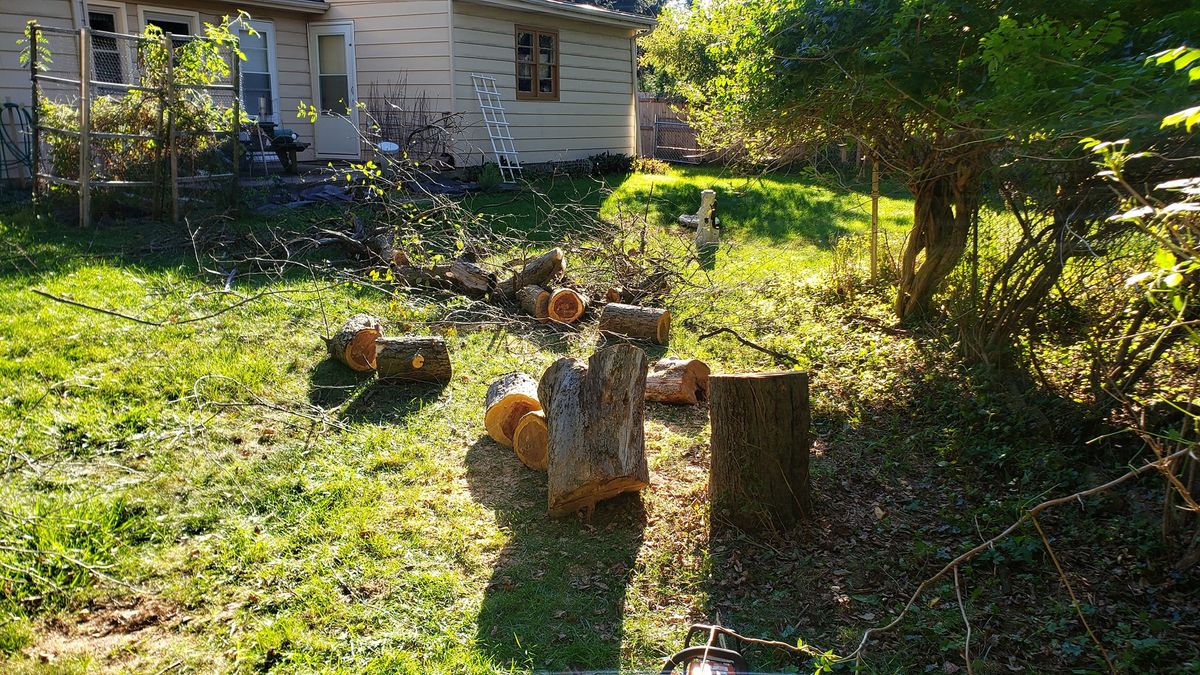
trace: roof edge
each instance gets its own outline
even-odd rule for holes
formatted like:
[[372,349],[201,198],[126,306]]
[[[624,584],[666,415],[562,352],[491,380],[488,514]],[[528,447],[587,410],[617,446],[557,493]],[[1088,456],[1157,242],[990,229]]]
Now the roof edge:
[[657,25],[657,20],[651,17],[593,6],[576,4],[554,0],[458,0],[467,3],[566,17],[588,22],[635,29],[649,29]]
[[323,14],[329,9],[328,3],[323,0],[240,0],[237,4],[249,7],[259,7],[271,9],[280,9],[316,15]]

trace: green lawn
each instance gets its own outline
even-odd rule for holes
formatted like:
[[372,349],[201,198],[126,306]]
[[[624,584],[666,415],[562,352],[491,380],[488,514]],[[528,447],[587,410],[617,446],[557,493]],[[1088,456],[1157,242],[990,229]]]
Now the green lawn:
[[[717,169],[685,169],[662,176],[539,182],[543,196],[490,194],[469,199],[472,212],[508,215],[508,228],[563,233],[544,208],[591,209],[638,227],[647,209],[655,236],[687,238],[662,224],[696,205],[701,187],[717,188],[726,241],[714,264],[674,296],[672,346],[651,351],[704,358],[719,372],[779,368],[778,363],[724,335],[700,342],[704,331],[727,325],[760,344],[788,353],[814,373],[814,487],[819,515],[813,526],[774,540],[708,536],[706,410],[648,405],[646,433],[653,486],[641,495],[600,505],[591,523],[546,519],[544,475],[526,469],[482,432],[482,398],[489,381],[514,368],[536,376],[559,355],[588,355],[598,342],[593,325],[568,333],[533,324],[459,329],[423,325],[444,310],[415,297],[393,300],[371,288],[303,274],[235,278],[230,291],[198,269],[187,231],[141,221],[81,230],[36,217],[24,206],[0,209],[0,621],[0,666],[14,672],[494,672],[498,670],[650,669],[679,647],[688,621],[718,620],[748,633],[842,650],[856,642],[857,631],[892,615],[921,574],[975,537],[974,528],[997,529],[1025,495],[1059,487],[1061,465],[1031,469],[1016,462],[1032,445],[1000,428],[1001,402],[988,398],[933,345],[889,330],[887,290],[862,283],[862,237],[870,210],[865,195],[798,176],[732,177]],[[1045,600],[1054,572],[1000,560],[973,571],[971,603],[980,627],[995,608],[976,653],[997,670],[1037,638],[1077,646],[1046,657],[1049,667],[1096,667],[1062,593]],[[446,388],[382,386],[327,361],[319,337],[330,323],[355,311],[376,312],[398,329],[439,332],[450,340],[456,375]],[[956,661],[962,619],[954,602],[924,600],[911,623],[868,653],[867,666],[882,673]],[[1105,623],[1105,639],[1133,667],[1156,648],[1186,652],[1184,636],[1133,644],[1166,610]],[[893,248],[911,204],[895,197],[884,200],[883,217]],[[48,300],[33,288],[158,323],[153,326]],[[1075,520],[1079,537],[1106,538],[1112,528],[1100,516]],[[751,654],[759,667],[805,668],[805,663],[762,650]],[[280,223],[253,221],[211,226],[228,233],[261,232]],[[1088,549],[1063,547],[1070,563],[1083,563]],[[190,322],[260,293],[270,293],[215,316]],[[935,597],[953,598],[953,587],[941,585]],[[1094,591],[1110,582],[1096,572]]]

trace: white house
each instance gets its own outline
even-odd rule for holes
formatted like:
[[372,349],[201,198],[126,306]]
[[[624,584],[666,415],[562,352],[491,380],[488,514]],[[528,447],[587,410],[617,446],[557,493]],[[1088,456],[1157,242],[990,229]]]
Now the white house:
[[654,26],[650,17],[549,0],[174,0],[150,0],[153,4],[116,0],[4,0],[0,5],[0,100],[28,105],[31,96],[28,69],[20,65],[18,43],[27,20],[36,19],[44,25],[137,33],[150,22],[171,33],[196,34],[203,25],[245,9],[260,37],[243,36],[243,92],[248,113],[293,129],[312,145],[300,159],[356,159],[365,151],[356,131],[339,115],[322,113],[314,125],[297,117],[299,103],[313,103],[323,110],[351,110],[372,83],[388,85],[403,77],[409,90],[422,92],[431,111],[462,114],[463,124],[452,149],[460,161],[479,162],[491,150],[472,83],[472,72],[495,76],[522,162],[569,160],[604,152],[636,154],[638,138],[635,36]]

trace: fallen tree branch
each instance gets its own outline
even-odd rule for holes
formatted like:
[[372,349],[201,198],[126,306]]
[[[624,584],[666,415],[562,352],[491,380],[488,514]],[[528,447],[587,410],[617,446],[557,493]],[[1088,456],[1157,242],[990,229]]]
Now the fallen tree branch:
[[795,365],[799,365],[800,361],[792,356],[764,347],[746,339],[735,331],[727,327],[723,327],[699,336],[698,340],[702,341],[720,334],[725,333],[730,335],[736,340],[743,345],[771,356],[778,360],[788,362]]
[[[60,296],[35,288],[30,291],[36,294],[61,303],[135,322],[144,325],[155,327],[161,327],[186,324],[199,322],[214,318],[232,310],[262,298],[270,296],[315,292],[311,289],[287,289],[266,291],[242,298],[238,301],[206,315],[173,321],[162,322],[150,320],[91,305]],[[315,290],[326,290],[336,287],[336,283]]]
[[865,630],[856,650],[839,660],[844,662],[853,658],[858,666],[863,652],[870,636],[890,630],[899,624],[907,615],[917,600],[934,583],[1007,537],[1045,510],[1080,500],[1086,497],[1105,492],[1129,480],[1155,469],[1164,470],[1169,466],[1171,461],[1189,454],[1191,450],[1186,448],[1133,469],[1110,481],[1069,495],[1044,501],[1038,504],[1027,511],[1000,533],[956,557],[935,574],[921,582],[897,616],[889,624]]

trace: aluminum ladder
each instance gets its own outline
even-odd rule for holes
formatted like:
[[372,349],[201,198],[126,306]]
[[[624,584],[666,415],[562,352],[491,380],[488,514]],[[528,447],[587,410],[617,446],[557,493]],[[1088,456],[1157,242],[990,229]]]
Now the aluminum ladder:
[[507,183],[514,183],[521,174],[521,165],[497,86],[495,77],[472,72],[472,77],[474,88],[492,147],[494,157],[502,178]]

